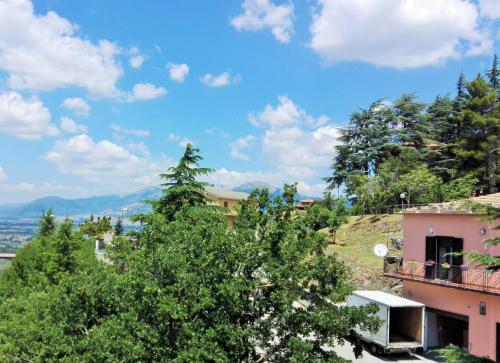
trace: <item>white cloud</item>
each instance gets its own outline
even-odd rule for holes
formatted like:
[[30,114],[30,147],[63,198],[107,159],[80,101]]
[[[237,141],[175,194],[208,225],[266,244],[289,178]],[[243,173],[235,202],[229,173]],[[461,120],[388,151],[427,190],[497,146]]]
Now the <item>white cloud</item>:
[[478,7],[470,1],[456,0],[374,0],[370,1],[360,0],[318,0],[319,9],[314,16],[311,28],[312,39],[309,46],[327,63],[346,61],[359,61],[381,66],[400,68],[413,68],[441,63],[447,60],[487,53],[491,49],[492,43],[487,31],[480,27]]
[[166,89],[162,87],[158,87],[150,83],[138,83],[133,86],[132,91],[127,94],[125,98],[125,102],[132,102],[148,100],[154,99],[162,96],[167,93]]
[[233,78],[229,72],[226,71],[218,75],[214,75],[210,73],[205,74],[201,79],[201,82],[210,87],[218,88],[219,87],[223,87],[228,85],[232,83],[239,83],[242,78],[240,74],[236,74]]
[[230,156],[241,160],[247,161],[249,160],[249,156],[244,153],[243,154],[243,150],[251,148],[255,140],[255,136],[251,135],[247,135],[247,136],[239,138],[233,142],[229,144],[230,150]]
[[88,130],[86,126],[81,124],[77,124],[75,121],[68,117],[61,117],[61,119],[60,128],[64,131],[71,133],[84,133]]
[[243,13],[235,18],[231,19],[231,25],[239,31],[259,31],[265,29],[270,29],[275,38],[280,42],[285,43],[289,42],[294,31],[294,7],[291,2],[280,5],[275,5],[271,0],[246,0],[242,2]]
[[119,93],[116,87],[116,83],[123,73],[116,59],[120,51],[118,46],[106,40],[101,40],[95,43],[76,35],[79,26],[71,23],[66,19],[51,11],[44,15],[35,14],[31,0],[2,0],[0,4],[0,68],[9,74],[8,83],[9,87],[16,89],[26,89],[38,91],[48,91],[63,87],[75,86],[84,88],[92,95],[98,97],[117,97]]
[[56,126],[51,123],[51,113],[39,99],[33,98],[25,100],[18,92],[8,92],[0,95],[0,133],[4,133],[25,139],[40,139],[44,136],[53,136],[58,135],[59,131]]
[[0,166],[0,182],[6,180],[7,178],[7,176],[2,166]]
[[87,116],[91,113],[91,108],[87,102],[84,99],[77,97],[73,98],[67,98],[62,102],[61,107],[63,107],[66,109],[70,110],[79,116]]
[[168,138],[170,141],[177,142],[179,146],[183,147],[184,148],[186,147],[188,143],[193,145],[194,143],[193,141],[188,138],[174,133],[170,133],[168,136]]
[[127,149],[131,151],[139,154],[145,157],[149,157],[151,155],[147,147],[143,142],[138,142],[140,143],[130,143],[127,145]]
[[285,175],[296,180],[310,179],[316,177],[318,168],[326,167],[330,164],[333,152],[333,147],[337,142],[339,131],[337,127],[328,124],[329,118],[324,115],[313,117],[286,96],[278,96],[278,106],[266,105],[263,111],[257,113],[251,112],[248,117],[250,123],[258,127],[265,127],[266,129],[261,141],[262,153],[264,159]]
[[498,0],[480,0],[479,3],[480,11],[481,15],[487,18],[492,19],[496,19],[500,18],[500,1]]
[[205,132],[209,135],[213,135],[223,139],[227,139],[230,138],[230,134],[227,132],[221,129],[216,127],[212,127],[205,130]]
[[118,135],[126,135],[140,137],[146,137],[150,135],[150,134],[149,130],[137,129],[131,129],[122,127],[116,124],[110,124],[109,127],[112,131]]
[[129,190],[135,186],[142,183],[146,177],[154,179],[162,169],[157,163],[149,159],[133,153],[129,150],[108,140],[94,141],[89,135],[83,134],[73,137],[67,140],[61,140],[57,141],[52,149],[45,155],[45,159],[51,162],[57,167],[60,172],[81,177],[93,182],[106,181],[106,188],[110,188],[119,185],[122,190],[125,188]]
[[189,66],[186,64],[180,64],[168,63],[166,67],[169,73],[170,79],[177,82],[182,82],[185,80],[189,73]]
[[279,105],[274,108],[271,104],[267,104],[262,112],[256,113],[250,113],[248,118],[251,124],[258,127],[281,127],[302,124],[311,127],[320,126],[326,124],[329,120],[328,116],[322,115],[316,118],[308,114],[291,100],[286,96],[278,96]]
[[[229,170],[223,167],[215,170],[215,172],[204,177],[204,180],[217,187],[231,189],[246,183],[258,181],[267,183],[272,186],[281,188],[285,182],[289,184],[295,182],[295,179],[287,177],[281,173],[277,172],[251,171],[243,171]],[[305,181],[298,181],[298,192],[303,195],[313,197],[318,197],[322,195],[326,185],[322,183],[309,183]]]
[[129,55],[130,53],[129,63],[131,67],[136,69],[141,68],[146,58],[143,54],[141,54],[139,49],[135,47],[131,49],[130,48]]

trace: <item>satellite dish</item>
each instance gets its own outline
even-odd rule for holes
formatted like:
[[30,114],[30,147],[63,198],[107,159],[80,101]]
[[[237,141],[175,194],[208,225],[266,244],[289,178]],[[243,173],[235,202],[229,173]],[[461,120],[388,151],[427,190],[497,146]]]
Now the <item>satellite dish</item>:
[[379,244],[375,245],[373,250],[375,255],[381,257],[383,257],[387,255],[388,251],[387,246],[383,244]]

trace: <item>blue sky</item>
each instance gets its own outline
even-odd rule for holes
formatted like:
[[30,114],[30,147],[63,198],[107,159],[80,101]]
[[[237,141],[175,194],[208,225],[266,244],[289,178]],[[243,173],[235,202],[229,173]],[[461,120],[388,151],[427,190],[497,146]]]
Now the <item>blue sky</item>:
[[98,0],[56,1],[0,0],[0,203],[13,203],[50,195],[71,197],[130,192],[158,184],[158,175],[179,158],[187,140],[201,148],[206,164],[217,171],[208,178],[215,185],[230,188],[249,181],[265,181],[274,185],[297,181],[302,194],[320,196],[340,126],[344,125],[352,112],[380,98],[394,99],[404,92],[414,92],[424,101],[431,101],[438,94],[453,93],[458,74],[463,71],[469,78],[488,68],[499,41],[500,0],[343,0],[139,1]]

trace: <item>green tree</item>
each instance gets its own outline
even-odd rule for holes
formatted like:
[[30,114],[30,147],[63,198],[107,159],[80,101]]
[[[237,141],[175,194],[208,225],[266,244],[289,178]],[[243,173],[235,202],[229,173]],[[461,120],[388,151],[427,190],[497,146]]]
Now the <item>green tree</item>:
[[85,220],[83,224],[80,225],[80,231],[84,234],[95,237],[107,232],[113,230],[111,223],[111,217],[104,216],[102,217],[98,216],[96,220],[93,215],[90,215],[88,219]]
[[51,208],[45,213],[43,213],[41,218],[39,221],[39,226],[38,235],[45,237],[50,235],[55,231],[56,227],[56,223],[52,208]]
[[398,149],[392,140],[393,130],[396,126],[395,116],[392,108],[385,104],[382,100],[378,100],[370,105],[369,109],[362,109],[352,114],[348,125],[340,130],[341,135],[339,139],[341,143],[335,147],[336,151],[336,155],[332,164],[333,176],[325,179],[331,188],[335,188],[346,182],[349,177],[357,173],[361,173],[368,175],[377,171],[380,164],[388,157],[394,154]]
[[[374,331],[379,327],[375,306],[349,307],[338,304],[354,289],[348,282],[350,271],[336,257],[327,254],[325,237],[307,226],[295,208],[296,186],[285,186],[283,196],[271,199],[268,190],[255,190],[243,204],[231,230],[221,209],[190,204],[190,198],[181,199],[185,202],[171,218],[154,210],[144,218],[143,230],[138,233],[140,249],[129,248],[123,243],[113,244],[112,249],[118,248],[120,253],[111,253],[112,263],[106,264],[96,261],[90,266],[80,260],[81,244],[67,253],[75,257],[78,268],[73,271],[62,271],[57,282],[46,281],[43,285],[30,283],[19,289],[11,290],[9,299],[2,291],[5,285],[0,285],[0,361],[41,361],[84,362],[107,361],[132,362],[140,361],[209,362],[256,362],[265,358],[277,362],[343,362],[333,350],[324,348],[351,339],[357,355],[361,347],[356,328]],[[79,239],[81,234],[70,230],[68,223],[48,238],[65,240],[70,237]],[[177,206],[178,200],[172,198],[172,203]]]
[[480,186],[488,190],[489,194],[497,191],[498,179],[498,168],[499,160],[498,155],[500,148],[500,107],[496,91],[495,92],[480,74],[472,81],[467,83],[464,109],[461,113],[464,125],[464,136],[459,140],[456,152],[461,161],[461,169],[463,173],[475,173],[480,181]]
[[440,199],[440,195],[442,180],[438,177],[432,174],[425,165],[420,165],[414,170],[402,175],[397,183],[395,183],[392,187],[395,193],[405,193],[407,203],[412,204],[425,204],[441,200]]
[[123,222],[122,223],[122,218],[118,218],[118,219],[115,224],[114,229],[114,234],[117,236],[122,235],[124,231]]
[[213,170],[209,168],[204,168],[199,166],[199,162],[204,159],[199,154],[199,149],[193,148],[191,144],[187,144],[184,154],[177,165],[178,166],[168,168],[168,172],[159,176],[166,181],[162,184],[164,195],[153,204],[156,211],[166,216],[167,220],[173,220],[175,214],[183,207],[187,206],[191,207],[206,204],[206,200],[204,190],[208,183],[197,181],[198,177],[211,173]]
[[497,90],[499,86],[500,76],[500,71],[498,68],[498,59],[496,54],[495,54],[493,59],[492,66],[490,70],[486,72],[490,85],[491,86],[493,90]]
[[344,224],[348,222],[349,218],[349,211],[345,199],[341,198],[343,199],[338,199],[333,202],[329,210],[331,211],[331,215],[328,221],[329,232],[333,239],[333,243],[336,243],[336,234],[339,228]]
[[394,109],[398,125],[400,127],[398,131],[400,139],[403,144],[409,145],[419,149],[424,147],[430,135],[429,125],[424,113],[426,107],[426,103],[421,103],[416,101],[417,98],[415,94],[404,94],[394,102]]

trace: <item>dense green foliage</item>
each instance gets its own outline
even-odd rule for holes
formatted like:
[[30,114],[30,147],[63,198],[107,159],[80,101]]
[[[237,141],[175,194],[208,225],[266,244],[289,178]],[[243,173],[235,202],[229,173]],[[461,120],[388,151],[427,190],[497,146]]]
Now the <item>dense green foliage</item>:
[[304,219],[304,223],[315,231],[322,229],[327,228],[335,244],[336,233],[339,228],[348,221],[349,213],[347,206],[346,200],[342,198],[337,199],[333,199],[330,192],[326,192],[323,199],[318,201],[315,201],[311,207],[307,209]]
[[498,171],[500,143],[500,96],[498,92],[499,73],[495,56],[492,68],[487,74],[487,79],[480,75],[468,82],[462,74],[459,78],[456,97],[439,96],[429,105],[419,102],[414,94],[404,94],[392,104],[380,100],[376,101],[368,108],[353,113],[348,125],[341,129],[340,144],[335,147],[335,155],[332,166],[333,174],[326,179],[331,188],[344,188],[354,203],[356,212],[364,212],[371,209],[401,204],[400,194],[405,192],[404,203],[420,204],[450,200],[470,196],[480,192],[493,193],[497,191],[500,180]]
[[493,363],[493,361],[489,359],[475,356],[462,351],[460,348],[454,345],[451,345],[447,347],[438,350],[439,356],[443,359],[445,363]]
[[98,236],[104,233],[111,231],[113,228],[111,224],[111,217],[105,217],[107,216],[100,217],[99,215],[96,219],[92,214],[89,218],[85,219],[84,223],[80,225],[80,231],[84,234],[91,236]]
[[162,184],[164,195],[158,200],[153,203],[154,209],[158,212],[166,216],[167,220],[173,220],[175,215],[182,207],[187,206],[191,207],[206,204],[204,189],[208,183],[198,181],[197,178],[212,172],[212,169],[199,167],[199,162],[203,159],[199,154],[199,149],[193,148],[191,144],[187,144],[185,151],[177,166],[169,168],[167,172],[159,176],[166,181]]
[[133,238],[119,235],[108,249],[109,264],[95,259],[92,239],[84,240],[82,231],[74,231],[70,221],[66,221],[44,235],[40,234],[20,251],[11,265],[0,277],[0,361],[12,362],[255,362],[267,359],[277,362],[343,362],[334,352],[323,347],[343,343],[349,337],[357,354],[361,347],[353,328],[376,329],[379,322],[372,316],[377,307],[349,307],[337,305],[353,290],[348,281],[350,271],[334,256],[327,255],[325,238],[304,222],[305,215],[295,211],[294,196],[297,186],[285,186],[283,196],[271,199],[267,190],[256,190],[242,205],[233,228],[229,227],[222,210],[192,201],[200,197],[198,187],[191,189],[198,196],[190,197],[181,184],[182,198],[162,199],[161,207],[141,217],[143,228]]

